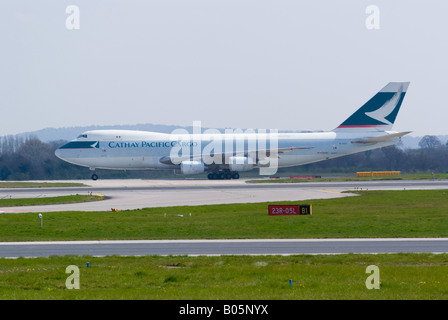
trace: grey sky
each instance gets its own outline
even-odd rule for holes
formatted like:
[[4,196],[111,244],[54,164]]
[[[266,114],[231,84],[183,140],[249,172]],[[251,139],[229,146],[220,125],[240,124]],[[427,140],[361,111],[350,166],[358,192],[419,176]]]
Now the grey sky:
[[[446,100],[448,64],[447,19],[448,1],[371,0],[367,1],[230,0],[84,1],[79,0],[61,1],[3,0],[0,4],[1,47],[0,100],[2,111],[0,122],[0,135],[20,133],[50,127],[66,127],[90,125],[117,125],[147,123],[191,126],[195,120],[200,120],[205,128],[254,128],[296,130],[332,130],[390,81],[411,81],[408,92],[394,127],[398,131],[413,131],[413,135],[448,134]],[[380,9],[380,30],[368,30],[365,25],[367,6],[374,4]],[[80,30],[66,29],[66,7],[74,4],[80,9]]]

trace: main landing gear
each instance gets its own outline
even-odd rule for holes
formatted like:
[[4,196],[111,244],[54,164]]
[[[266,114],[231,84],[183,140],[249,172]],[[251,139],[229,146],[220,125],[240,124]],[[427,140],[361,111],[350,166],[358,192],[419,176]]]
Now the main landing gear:
[[240,177],[239,173],[235,171],[231,172],[232,171],[220,171],[218,172],[212,172],[208,174],[208,178],[209,180],[213,180],[234,179],[239,179]]

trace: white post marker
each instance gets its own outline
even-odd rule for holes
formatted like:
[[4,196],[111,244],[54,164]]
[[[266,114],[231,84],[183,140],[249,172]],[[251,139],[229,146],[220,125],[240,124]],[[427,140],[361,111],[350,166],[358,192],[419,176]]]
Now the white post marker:
[[41,224],[41,228],[43,228],[43,217],[41,213],[39,213],[38,216],[40,220]]

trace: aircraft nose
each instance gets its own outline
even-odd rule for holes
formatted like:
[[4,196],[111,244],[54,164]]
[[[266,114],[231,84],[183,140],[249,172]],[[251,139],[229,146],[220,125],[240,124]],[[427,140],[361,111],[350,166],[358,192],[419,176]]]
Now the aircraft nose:
[[55,156],[61,159],[62,159],[62,150],[59,148],[55,150]]
[[69,143],[65,143],[67,144],[63,145],[57,149],[55,151],[55,156],[63,160],[66,160],[67,156],[66,147],[67,147]]

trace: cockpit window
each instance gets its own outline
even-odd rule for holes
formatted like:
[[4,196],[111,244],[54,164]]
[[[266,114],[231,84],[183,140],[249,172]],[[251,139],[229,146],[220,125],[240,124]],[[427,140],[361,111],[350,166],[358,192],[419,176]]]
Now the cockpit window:
[[77,137],[79,138],[87,138],[87,134],[82,134]]

